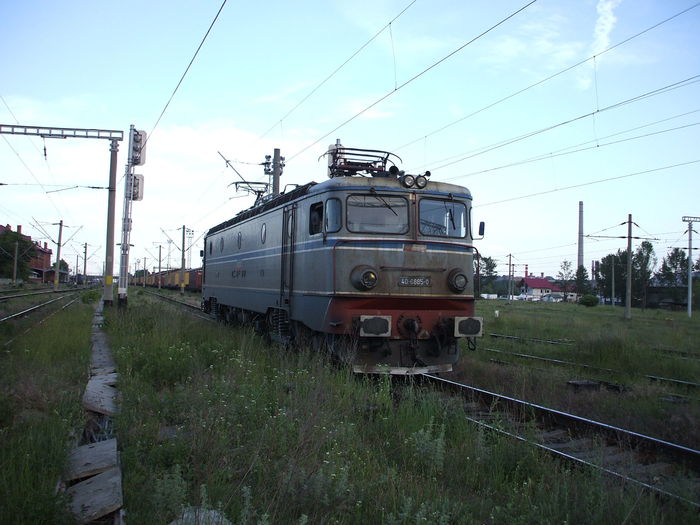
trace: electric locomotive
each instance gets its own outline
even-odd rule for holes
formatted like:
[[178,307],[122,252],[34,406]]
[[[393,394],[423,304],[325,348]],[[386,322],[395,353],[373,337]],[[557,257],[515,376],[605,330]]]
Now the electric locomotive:
[[203,310],[230,323],[251,323],[275,340],[326,349],[351,364],[356,372],[401,374],[447,372],[459,358],[459,341],[466,338],[471,346],[482,333],[482,319],[474,316],[474,258],[476,253],[470,219],[472,198],[468,188],[432,181],[429,172],[419,175],[406,174],[395,165],[396,156],[385,151],[345,148],[339,142],[327,150],[329,179],[321,183],[311,182],[284,193],[260,198],[253,207],[208,230],[203,251]]

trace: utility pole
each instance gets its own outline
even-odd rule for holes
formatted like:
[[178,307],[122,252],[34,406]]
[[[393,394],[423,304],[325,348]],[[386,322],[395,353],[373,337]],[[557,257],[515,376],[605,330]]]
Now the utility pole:
[[631,306],[632,284],[632,215],[628,213],[627,259],[626,291],[625,313],[624,316],[627,320],[631,320]]
[[170,265],[171,252],[172,246],[173,241],[170,239],[168,239],[168,249],[166,265],[166,270],[170,270],[171,266]]
[[158,287],[159,291],[161,289],[162,273],[161,260],[162,262],[162,245],[159,245],[158,264]]
[[105,260],[104,279],[103,306],[113,306],[113,273],[114,251],[114,231],[116,200],[116,180],[117,162],[118,142],[112,139],[110,150],[111,154],[110,163],[110,169],[108,191],[108,211]]
[[143,262],[143,276],[142,287],[145,288],[146,284],[146,263],[147,259],[148,258],[144,257]]
[[87,259],[87,248],[88,244],[86,242],[84,245],[84,257],[83,278],[83,287],[87,287],[87,275],[86,271]]
[[612,280],[611,299],[611,303],[614,308],[615,304],[615,254],[612,254],[611,259],[611,273],[612,277],[611,282]]
[[14,258],[13,269],[13,278],[12,282],[13,286],[15,286],[17,282],[18,260],[18,247],[19,243],[17,239],[15,242]]
[[692,242],[693,222],[700,222],[700,217],[685,216],[681,219],[688,224],[688,269],[687,284],[688,288],[687,293],[687,314],[690,319],[692,316],[692,268],[693,264],[692,257]]
[[508,302],[512,301],[512,266],[511,262],[512,258],[512,254],[509,254],[508,257],[509,262],[508,263],[509,268],[508,271]]
[[63,222],[64,221],[60,220],[59,225],[59,233],[57,247],[57,253],[55,266],[54,285],[54,291],[58,290],[59,283],[60,260],[62,237]]
[[184,224],[182,227],[182,248],[181,259],[180,282],[180,295],[184,295],[185,284],[184,280],[185,270],[185,239],[186,229]]

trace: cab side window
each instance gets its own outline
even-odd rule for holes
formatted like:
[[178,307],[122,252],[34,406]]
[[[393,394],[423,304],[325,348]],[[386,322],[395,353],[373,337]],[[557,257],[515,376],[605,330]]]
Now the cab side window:
[[327,199],[325,208],[326,212],[325,221],[325,228],[327,233],[334,233],[339,231],[342,226],[342,212],[341,201],[335,198]]
[[322,202],[312,204],[310,208],[309,219],[309,234],[312,235],[317,234],[322,232],[324,211],[324,207]]

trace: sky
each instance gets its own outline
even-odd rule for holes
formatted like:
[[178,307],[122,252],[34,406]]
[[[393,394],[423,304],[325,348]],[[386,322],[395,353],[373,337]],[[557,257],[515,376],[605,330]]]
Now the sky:
[[[213,24],[223,0],[120,2],[30,0],[0,3],[0,124],[122,130],[126,139],[131,125],[148,133],[145,164],[135,170],[145,178],[144,200],[133,204],[130,267],[155,267],[161,245],[163,265],[179,266],[183,225],[193,232],[188,266],[197,267],[205,231],[253,204],[254,197],[235,191],[236,173],[222,160],[223,155],[246,180],[266,181],[260,163],[278,147],[285,158],[282,186],[326,179],[324,151],[339,138],[344,146],[391,151],[400,157],[399,167],[410,173],[432,172],[432,179],[467,186],[473,195],[473,220],[486,222],[486,236],[475,244],[482,255],[497,259],[499,274],[506,274],[510,254],[517,274],[556,275],[563,261],[577,262],[579,200],[584,206],[584,265],[626,246],[628,213],[633,218],[633,248],[649,238],[660,262],[672,247],[687,247],[685,216],[700,216],[700,6],[692,0],[511,1],[399,0],[226,2]],[[62,258],[82,270],[83,246],[88,243],[88,274],[102,273],[106,247],[107,190],[84,187],[109,185],[109,140],[57,139],[1,134],[0,147],[0,220],[42,242],[56,243],[60,219],[64,222]],[[119,243],[127,140],[119,149],[115,240]],[[186,74],[182,77],[211,25],[210,31]],[[120,252],[116,249],[114,275],[118,274]]]

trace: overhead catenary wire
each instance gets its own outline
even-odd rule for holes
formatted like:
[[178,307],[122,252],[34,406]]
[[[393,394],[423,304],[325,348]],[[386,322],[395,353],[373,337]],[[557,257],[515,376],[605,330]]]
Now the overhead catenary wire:
[[273,129],[279,125],[324,85],[342,69],[354,58],[359,54],[373,41],[388,28],[391,29],[391,25],[417,2],[417,0],[413,0],[400,11],[400,12],[363,44],[325,78],[319,83],[305,96],[257,139],[260,140],[269,134]]
[[602,138],[588,141],[582,144],[588,144],[595,141],[595,144],[583,148],[575,149],[566,148],[567,151],[559,151],[528,158],[491,168],[472,172],[456,176],[454,177],[468,177],[496,171],[526,164],[550,159],[600,148],[607,146],[614,145],[671,132],[681,130],[700,125],[700,121],[688,124],[666,129],[626,138],[604,143],[599,142]]
[[479,208],[513,201],[520,200],[567,190],[582,187],[598,184],[611,181],[647,174],[689,165],[700,163],[700,159],[697,159],[689,161],[640,171],[596,180],[564,187],[551,189],[520,196],[490,202],[472,206],[475,208]]
[[400,90],[450,58],[468,46],[486,35],[535,3],[538,0],[532,0],[526,4],[459,47],[432,64],[417,74],[405,81],[370,104],[328,132],[300,150],[288,158],[288,162],[292,160],[354,120],[361,115],[368,111]]
[[185,78],[198,54],[227,2],[227,0],[223,0],[221,5],[210,25],[195,52],[186,68],[171,95],[160,114],[143,144],[142,149],[150,139],[178,90]]
[[[608,111],[677,89],[685,87],[700,82],[700,74],[698,74],[684,79],[612,104],[600,109],[590,112],[532,131],[491,144],[466,153],[451,156],[442,160],[455,159],[433,168],[431,171],[436,171],[455,164],[521,141],[593,116],[600,113]],[[444,180],[452,180],[465,176],[463,175],[458,175]]]
[[476,110],[469,114],[453,121],[422,136],[400,146],[392,148],[392,151],[398,151],[443,131],[480,113],[504,102],[553,79],[586,63],[603,54],[613,50],[665,24],[700,6],[699,2],[647,28],[609,47],[598,53],[565,68],[534,83],[527,86]]

